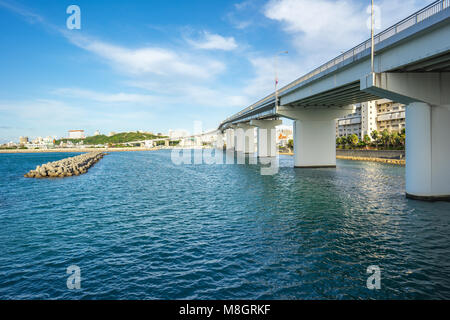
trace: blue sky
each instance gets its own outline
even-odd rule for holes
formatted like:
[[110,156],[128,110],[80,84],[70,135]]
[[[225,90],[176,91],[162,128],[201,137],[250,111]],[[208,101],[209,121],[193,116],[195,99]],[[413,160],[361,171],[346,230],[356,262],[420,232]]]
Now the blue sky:
[[[204,129],[216,128],[220,121],[273,91],[274,81],[274,53],[288,49],[289,54],[279,57],[279,81],[282,86],[368,38],[370,33],[366,26],[368,1],[346,0],[272,0],[222,1],[192,0],[188,1],[96,0],[0,0],[0,142],[17,141],[19,136],[66,136],[69,129],[84,129],[89,135],[100,129],[101,133],[142,130],[165,133],[170,129],[184,129],[192,131],[194,120],[202,120]],[[432,2],[411,0],[376,0],[380,19],[378,28],[383,29]],[[81,30],[66,29],[66,7],[76,3],[81,9]]]

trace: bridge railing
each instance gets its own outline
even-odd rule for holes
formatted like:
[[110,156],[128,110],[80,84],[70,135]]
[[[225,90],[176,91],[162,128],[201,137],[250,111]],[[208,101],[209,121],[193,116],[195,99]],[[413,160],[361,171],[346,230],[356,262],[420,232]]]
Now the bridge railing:
[[[438,13],[450,7],[450,0],[438,0],[392,26],[374,36],[374,43],[377,44],[414,25]],[[367,49],[371,48],[371,39],[369,39],[317,68],[282,88],[278,92],[280,94],[287,90],[288,90],[326,70],[331,68],[350,58],[356,59],[358,54]],[[239,112],[237,115],[240,115],[246,113],[261,104],[274,98],[274,94],[271,94]],[[225,123],[237,116],[233,115],[221,123]]]

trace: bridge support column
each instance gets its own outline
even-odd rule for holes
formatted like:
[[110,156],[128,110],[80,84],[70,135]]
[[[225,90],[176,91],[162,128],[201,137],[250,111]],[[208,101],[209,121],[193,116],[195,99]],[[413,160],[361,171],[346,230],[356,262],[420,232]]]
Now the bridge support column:
[[247,124],[241,123],[242,124],[238,124],[238,128],[236,129],[237,137],[236,147],[236,151],[241,152],[248,154],[253,153],[255,152],[254,131],[254,126],[252,126]]
[[257,147],[258,157],[262,158],[267,157],[274,157],[277,155],[276,142],[276,131],[275,127],[282,124],[282,120],[251,120],[250,125],[258,128],[257,135]]
[[406,197],[424,200],[450,200],[450,170],[448,165],[450,157],[450,89],[450,73],[446,72],[422,73],[406,72],[402,73],[373,73],[360,80],[361,90],[408,105],[406,111]]
[[336,167],[336,130],[335,119],[330,120],[318,121],[310,121],[294,120],[294,127],[293,136],[294,142],[294,167],[299,168],[333,167]]
[[424,103],[415,102],[407,106],[406,113],[406,196],[412,198],[424,200],[450,200],[450,118],[450,105],[446,106],[437,106]]
[[235,151],[238,152],[243,153],[244,151],[245,140],[244,133],[245,135],[244,129],[238,126],[234,131],[235,133]]
[[234,130],[232,129],[227,129],[226,132],[226,149],[229,150],[234,149],[235,145]]
[[294,130],[293,134],[294,144],[294,167],[299,168],[309,168],[336,167],[336,130],[335,119],[346,115],[353,112],[353,106],[348,107],[334,108],[314,107],[298,109],[282,107],[279,111],[280,114],[294,120]]
[[223,150],[224,144],[224,134],[219,132],[218,134],[217,132],[217,137],[214,143],[215,148]]

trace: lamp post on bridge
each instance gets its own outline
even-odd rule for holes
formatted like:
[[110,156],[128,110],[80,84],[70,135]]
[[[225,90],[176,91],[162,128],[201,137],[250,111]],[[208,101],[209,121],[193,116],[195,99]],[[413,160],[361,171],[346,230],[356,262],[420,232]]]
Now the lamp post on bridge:
[[374,0],[371,0],[371,72],[373,75],[374,71]]
[[278,56],[281,54],[288,54],[288,51],[281,51],[283,52],[278,52],[275,56],[275,112],[279,111],[278,110],[278,72],[277,68],[278,62]]

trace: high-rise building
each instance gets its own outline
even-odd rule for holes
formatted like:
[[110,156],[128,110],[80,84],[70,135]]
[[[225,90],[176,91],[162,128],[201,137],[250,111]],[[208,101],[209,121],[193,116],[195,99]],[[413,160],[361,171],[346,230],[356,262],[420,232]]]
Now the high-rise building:
[[365,102],[361,103],[361,129],[360,138],[363,139],[365,135],[366,135],[370,136],[373,131],[378,129],[377,128],[377,102],[375,101],[368,101],[370,102]]
[[356,134],[360,137],[361,136],[362,126],[361,122],[362,120],[361,104],[356,104],[354,112],[348,115],[337,120],[336,133],[337,137],[347,136],[352,134]]
[[386,99],[377,101],[377,114],[378,112],[377,123],[378,131],[384,131],[385,129],[390,132],[400,132],[406,125],[405,120],[406,106],[398,103],[394,103]]
[[400,132],[405,126],[405,106],[386,99],[378,100],[360,103],[355,105],[355,112],[344,117],[340,118],[336,122],[336,136],[339,137],[355,134],[362,140],[366,134],[370,137],[372,132],[376,130],[380,132],[386,130],[390,132]]

